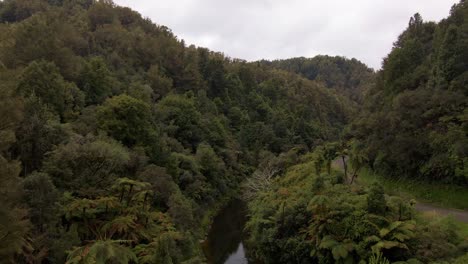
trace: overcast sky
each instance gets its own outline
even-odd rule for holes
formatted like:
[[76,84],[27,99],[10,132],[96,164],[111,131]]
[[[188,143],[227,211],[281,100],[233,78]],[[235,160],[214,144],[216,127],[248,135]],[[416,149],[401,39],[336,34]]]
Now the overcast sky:
[[130,7],[156,23],[171,28],[174,33],[188,44],[205,47],[222,52],[231,57],[249,60],[288,58],[301,56],[310,57],[320,54],[337,55],[356,58],[376,69],[380,68],[382,58],[388,54],[396,38],[406,27],[410,17],[418,11],[426,21],[437,21],[448,16],[451,6],[459,0],[113,0],[117,4]]

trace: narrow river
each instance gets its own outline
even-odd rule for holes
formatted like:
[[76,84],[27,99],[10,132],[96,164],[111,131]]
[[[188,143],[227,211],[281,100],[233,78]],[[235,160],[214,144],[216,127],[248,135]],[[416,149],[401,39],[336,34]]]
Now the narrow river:
[[214,219],[206,241],[203,244],[204,250],[209,264],[247,264],[250,262],[247,259],[243,242],[244,238],[244,234],[243,232],[246,219],[246,203],[238,199],[231,201],[225,208],[224,207]]

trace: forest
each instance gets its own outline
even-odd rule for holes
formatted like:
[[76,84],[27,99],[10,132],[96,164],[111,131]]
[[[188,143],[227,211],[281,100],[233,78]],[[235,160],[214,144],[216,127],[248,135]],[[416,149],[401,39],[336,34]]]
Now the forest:
[[[248,257],[259,263],[354,263],[384,264],[389,263],[468,263],[468,236],[452,218],[428,219],[416,212],[413,200],[387,194],[378,182],[367,186],[356,183],[362,169],[366,168],[386,177],[461,186],[468,191],[468,31],[468,4],[463,1],[453,7],[449,17],[438,23],[426,22],[416,13],[382,64],[382,70],[375,71],[356,59],[322,55],[310,58],[250,62],[184,43],[167,26],[159,25],[129,8],[116,5],[110,0],[0,0],[0,263],[52,263],[85,264],[132,263],[191,264],[208,262],[200,242],[204,240],[215,215],[229,200],[241,197],[247,204],[246,243]],[[344,172],[335,167],[336,160],[343,162]]]

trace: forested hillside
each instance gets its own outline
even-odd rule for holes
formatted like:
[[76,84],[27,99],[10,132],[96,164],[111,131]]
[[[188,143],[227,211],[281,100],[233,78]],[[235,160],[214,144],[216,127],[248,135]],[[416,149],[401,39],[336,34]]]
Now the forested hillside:
[[[128,8],[117,6],[110,0],[0,0],[0,263],[206,263],[200,242],[205,238],[212,217],[230,198],[242,196],[248,203],[248,255],[264,263],[388,263],[388,260],[403,263],[466,263],[468,242],[452,220],[428,221],[415,213],[412,201],[386,195],[380,185],[362,186],[354,182],[360,168],[368,166],[377,173],[394,178],[405,177],[429,181],[468,185],[468,139],[468,3],[462,1],[452,9],[450,16],[439,23],[424,22],[419,14],[414,16],[377,73],[358,60],[327,56],[271,61],[249,62],[185,43],[164,26],[155,23]],[[331,163],[338,158],[350,166],[342,173],[334,170]]]
[[304,57],[270,61],[260,61],[264,64],[267,65],[299,74],[310,80],[314,80],[324,83],[327,87],[335,90],[339,93],[346,96],[357,103],[361,104],[366,93],[374,83],[375,75],[374,71],[361,62],[355,59],[349,59],[342,57],[333,57],[324,55],[320,55],[312,58],[304,58]]
[[336,139],[355,111],[346,98],[327,88],[327,82],[315,82],[291,73],[257,63],[248,63],[201,48],[186,45],[166,27],[154,24],[130,9],[116,6],[110,1],[5,0],[0,2],[0,180],[0,263],[179,263],[199,263],[204,259],[197,241],[203,238],[206,220],[222,200],[235,191],[242,180],[253,171],[262,159],[287,151],[303,153],[326,141]]
[[425,22],[418,13],[410,20],[408,28],[403,32],[395,43],[392,52],[384,59],[382,70],[378,73],[376,82],[365,101],[365,109],[360,117],[354,123],[350,130],[352,135],[357,139],[357,148],[370,166],[380,173],[394,177],[410,177],[422,180],[468,184],[468,109],[468,2],[463,1],[453,7],[449,17],[437,24],[432,22]]
[[[364,107],[355,120],[345,130],[342,141],[317,146],[314,151],[286,165],[278,165],[275,159],[259,168],[257,175],[245,185],[248,195],[250,217],[246,227],[249,232],[250,255],[263,263],[468,263],[467,235],[457,225],[453,219],[437,219],[430,221],[416,212],[414,208],[416,201],[387,195],[380,184],[355,184],[359,169],[368,166],[372,170],[387,177],[397,179],[405,177],[427,182],[458,184],[463,189],[468,182],[468,110],[468,2],[462,1],[451,9],[450,16],[439,23],[424,22],[419,14],[411,18],[408,28],[403,32],[395,43],[392,52],[383,60],[383,68],[377,74],[376,84],[369,87],[363,101]],[[344,172],[332,169],[332,162],[338,158],[344,166]],[[297,67],[283,66],[292,71],[300,72]]]

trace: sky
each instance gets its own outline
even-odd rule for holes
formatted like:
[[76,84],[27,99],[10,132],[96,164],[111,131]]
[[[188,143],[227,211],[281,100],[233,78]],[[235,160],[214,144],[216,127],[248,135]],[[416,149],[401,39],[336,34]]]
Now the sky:
[[418,11],[425,21],[437,21],[448,16],[451,6],[460,0],[113,0],[116,4],[130,7],[157,24],[169,27],[180,39],[184,39],[186,43],[208,48],[214,51],[223,52],[226,56],[253,61],[263,59],[273,60],[304,56],[311,57],[318,55],[336,55],[358,59],[375,69],[380,69],[382,59],[391,51],[392,45],[402,31],[407,27],[410,17]]

